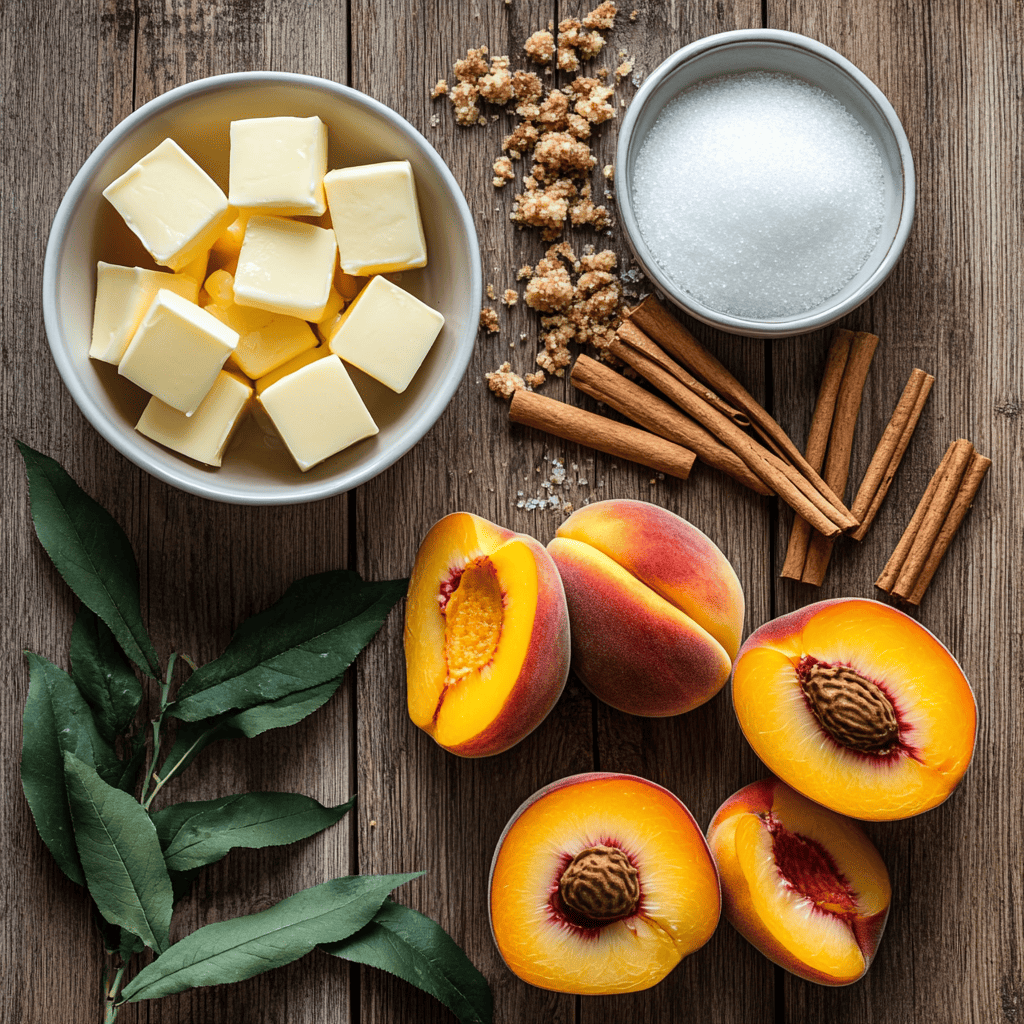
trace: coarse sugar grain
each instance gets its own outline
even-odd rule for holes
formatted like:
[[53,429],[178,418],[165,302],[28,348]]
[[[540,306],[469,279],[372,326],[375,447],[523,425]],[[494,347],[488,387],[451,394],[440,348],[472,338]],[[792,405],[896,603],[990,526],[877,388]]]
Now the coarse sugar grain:
[[760,319],[799,315],[838,293],[861,269],[878,240],[886,200],[882,159],[872,138],[836,98],[798,79],[782,73],[752,72],[716,78],[688,89],[664,107],[637,156],[632,198],[642,237],[666,275],[679,287],[709,308],[738,317]]

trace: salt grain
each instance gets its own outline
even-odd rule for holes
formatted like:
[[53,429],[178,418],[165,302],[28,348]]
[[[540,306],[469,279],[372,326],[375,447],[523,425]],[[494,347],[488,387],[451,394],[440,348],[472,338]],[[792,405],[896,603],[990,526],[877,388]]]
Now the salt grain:
[[873,140],[839,101],[822,91],[786,74],[756,72],[716,78],[687,90],[664,107],[638,154],[634,175],[634,203],[641,234],[664,271],[675,284],[711,309],[735,316],[760,319],[795,315],[808,311],[840,291],[861,269],[878,240],[883,216],[886,186],[881,157]]

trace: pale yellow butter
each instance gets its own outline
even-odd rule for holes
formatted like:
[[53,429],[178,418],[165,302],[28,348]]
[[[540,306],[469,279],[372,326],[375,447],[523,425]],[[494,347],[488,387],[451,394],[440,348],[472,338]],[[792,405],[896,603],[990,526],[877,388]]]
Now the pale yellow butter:
[[342,271],[351,275],[365,276],[422,267],[427,264],[427,253],[412,169],[409,161],[391,161],[332,170],[326,174],[324,184],[338,246]]
[[209,392],[227,357],[237,346],[239,335],[205,310],[167,289],[161,289],[156,295],[119,364],[119,373],[186,416],[192,415]]
[[97,267],[97,284],[92,333],[89,354],[91,358],[115,364],[119,363],[151,303],[161,288],[171,290],[190,302],[197,302],[199,283],[188,276],[169,272],[114,265],[99,261]]
[[139,432],[170,449],[204,464],[219,467],[230,439],[249,406],[254,389],[239,376],[223,370],[217,376],[211,389],[192,415],[188,416],[157,398],[151,398],[135,427]]
[[226,196],[209,175],[171,139],[166,139],[107,187],[102,193],[118,211],[158,264],[180,270],[210,248],[214,241],[235,218],[235,212],[229,208]]
[[337,252],[333,231],[302,222],[255,214],[248,220],[233,284],[235,303],[315,322],[321,318],[330,298]]
[[232,206],[253,212],[292,215],[321,216],[326,209],[323,181],[327,168],[327,127],[317,116],[303,118],[283,116],[232,121],[230,128],[229,202]]
[[334,353],[398,393],[406,389],[445,323],[443,315],[385,278],[379,276],[373,278],[344,312],[330,335],[330,347]]
[[305,350],[280,366],[255,380],[255,390],[258,395],[282,378],[310,363],[322,358],[328,357],[333,355],[326,346],[320,346],[316,348]]
[[327,356],[309,363],[266,387],[258,398],[301,470],[305,471],[332,455],[360,440],[378,433],[378,429],[342,363],[336,356]]
[[317,338],[312,328],[305,320],[230,303],[226,305],[212,304],[206,308],[210,314],[237,332],[239,336],[238,345],[228,358],[228,365],[234,365],[249,377],[255,379],[263,376],[305,350],[317,346]]

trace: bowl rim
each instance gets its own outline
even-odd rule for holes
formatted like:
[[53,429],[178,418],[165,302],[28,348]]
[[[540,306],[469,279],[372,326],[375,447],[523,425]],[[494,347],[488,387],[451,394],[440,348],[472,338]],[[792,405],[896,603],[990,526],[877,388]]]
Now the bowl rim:
[[56,210],[45,249],[42,292],[44,324],[48,345],[60,376],[82,414],[109,443],[135,465],[175,488],[207,499],[233,504],[278,506],[318,501],[350,491],[381,473],[412,449],[439,419],[463,381],[476,344],[475,317],[469,318],[474,327],[458,336],[446,383],[430,395],[404,435],[392,446],[345,473],[314,482],[301,480],[263,492],[240,489],[217,483],[215,473],[207,480],[190,476],[175,464],[192,465],[170,451],[167,464],[154,458],[134,443],[134,436],[109,417],[79,377],[65,344],[57,304],[57,271],[69,242],[67,228],[101,162],[141,123],[183,99],[234,86],[270,83],[310,86],[365,107],[409,137],[435,169],[452,198],[468,245],[470,311],[482,303],[482,269],[476,226],[464,194],[446,162],[426,138],[408,120],[387,105],[350,86],[316,76],[281,71],[251,71],[209,76],[179,85],[146,102],[118,123],[98,144],[75,175]]
[[[627,109],[619,132],[616,150],[617,195],[620,218],[628,244],[645,274],[676,306],[705,324],[739,336],[773,339],[805,334],[833,323],[866,301],[888,277],[902,253],[913,225],[916,205],[916,173],[910,145],[901,121],[886,96],[857,66],[827,45],[807,36],[779,29],[743,29],[719,33],[696,40],[671,54],[645,80]],[[632,206],[632,169],[628,160],[628,152],[641,114],[662,82],[684,64],[715,49],[746,43],[769,43],[791,47],[808,52],[832,64],[859,86],[876,108],[893,135],[899,151],[903,174],[902,204],[897,230],[883,259],[872,275],[843,302],[812,315],[798,315],[785,320],[765,321],[743,318],[720,312],[706,306],[681,290],[666,277],[643,240]]]

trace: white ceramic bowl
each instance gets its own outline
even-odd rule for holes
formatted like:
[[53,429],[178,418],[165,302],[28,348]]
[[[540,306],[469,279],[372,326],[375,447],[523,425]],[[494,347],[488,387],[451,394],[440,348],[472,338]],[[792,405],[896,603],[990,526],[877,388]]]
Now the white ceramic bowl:
[[[465,373],[474,345],[483,295],[477,233],[466,200],[447,166],[423,136],[394,111],[356,90],[319,78],[273,71],[221,75],[180,86],[140,107],[104,139],[76,175],[54,218],[45,256],[43,299],[46,332],[58,370],[80,409],[102,435],[134,463],[175,487],[212,499],[245,504],[281,504],[311,501],[338,494],[365,482],[399,459],[425,434],[443,412]],[[173,138],[226,190],[228,173],[229,123],[234,119],[280,115],[319,116],[329,128],[329,168],[394,159],[408,159],[413,166],[428,251],[427,267],[402,274],[399,284],[445,315],[445,326],[407,391],[399,396],[354,368],[351,373],[380,431],[302,474],[279,439],[260,429],[252,416],[242,425],[219,470],[204,467],[161,447],[133,430],[149,396],[117,374],[116,367],[88,359],[97,261],[152,267],[153,262],[107,200],[101,190],[167,136]]]
[[[912,225],[915,205],[915,173],[909,142],[894,109],[878,88],[854,65],[832,49],[803,35],[779,30],[757,29],[721,33],[697,41],[672,54],[647,78],[629,106],[620,129],[617,146],[616,191],[621,221],[633,252],[649,279],[675,304],[704,323],[734,334],[754,337],[775,338],[807,333],[833,323],[865,301],[885,280],[901,255]],[[643,239],[633,208],[633,169],[638,153],[664,106],[689,87],[715,77],[752,71],[783,72],[805,81],[838,99],[873,139],[881,155],[886,182],[885,211],[878,242],[862,268],[844,288],[818,306],[799,315],[765,320],[742,319],[710,308],[670,280]]]

